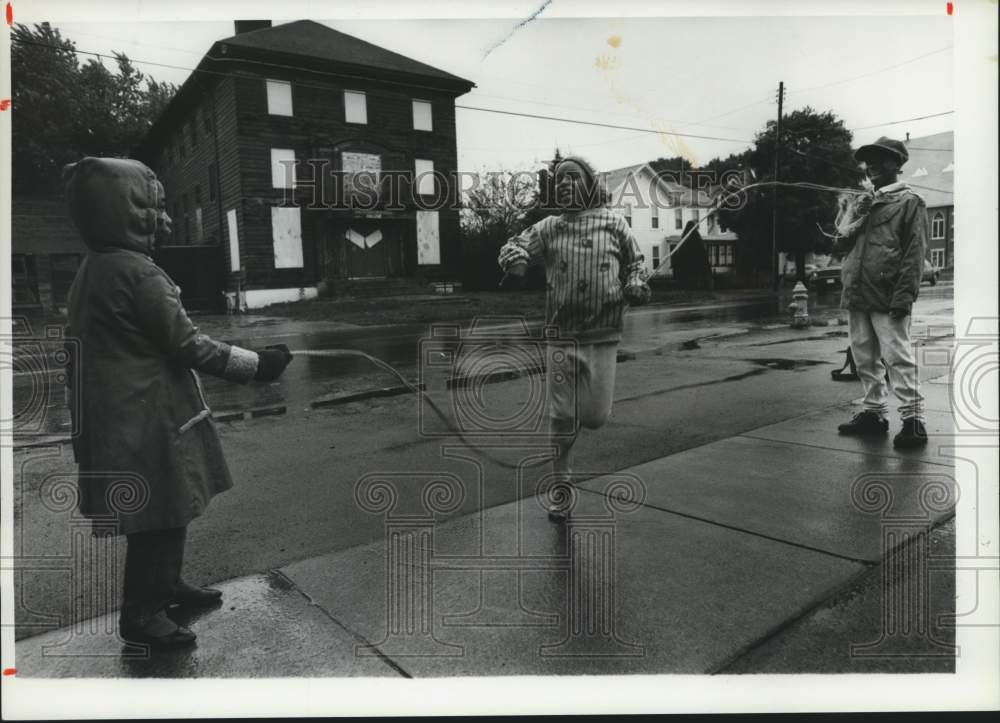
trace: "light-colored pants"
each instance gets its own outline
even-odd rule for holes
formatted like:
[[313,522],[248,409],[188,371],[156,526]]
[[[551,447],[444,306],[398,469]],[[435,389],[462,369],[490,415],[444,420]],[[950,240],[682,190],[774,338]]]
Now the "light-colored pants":
[[910,335],[911,315],[895,320],[887,313],[849,310],[849,330],[851,350],[864,391],[864,409],[883,416],[887,413],[889,390],[885,377],[887,367],[892,388],[900,403],[899,412],[902,419],[915,418],[923,420],[922,408],[923,398],[919,391],[918,367],[915,361]]
[[548,351],[547,387],[549,400],[550,430],[552,441],[560,452],[553,464],[554,472],[570,472],[571,450],[581,427],[597,429],[607,421],[612,408],[617,360],[618,341],[571,346],[551,345]]

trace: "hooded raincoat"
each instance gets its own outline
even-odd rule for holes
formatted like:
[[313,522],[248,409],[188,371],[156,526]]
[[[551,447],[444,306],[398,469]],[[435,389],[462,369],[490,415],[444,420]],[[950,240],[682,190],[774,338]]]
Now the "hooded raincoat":
[[78,386],[68,391],[75,429],[74,450],[79,467],[80,511],[95,520],[117,520],[119,534],[183,527],[200,514],[213,496],[231,487],[232,481],[196,370],[243,383],[254,378],[259,362],[255,352],[215,341],[199,333],[182,306],[178,288],[152,258],[157,221],[163,209],[163,188],[151,170],[135,160],[86,158],[64,170],[71,215],[89,249],[70,291],[68,337]]

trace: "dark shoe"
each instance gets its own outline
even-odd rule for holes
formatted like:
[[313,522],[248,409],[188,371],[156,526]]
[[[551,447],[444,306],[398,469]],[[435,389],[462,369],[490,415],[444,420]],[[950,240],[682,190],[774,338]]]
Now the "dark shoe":
[[222,591],[214,589],[197,587],[184,582],[180,582],[176,589],[169,605],[177,605],[187,607],[209,607],[219,603],[222,597]]
[[894,437],[893,444],[894,448],[914,448],[926,446],[928,442],[926,430],[923,421],[915,418],[904,419],[902,430]]
[[135,644],[147,644],[158,649],[167,649],[183,647],[193,644],[197,637],[192,631],[169,620],[164,613],[159,612],[144,624],[121,622],[119,628],[120,636],[124,641]]
[[875,412],[869,411],[862,411],[854,416],[850,422],[839,425],[838,429],[840,433],[844,435],[865,436],[883,436],[887,434],[889,425],[888,421]]

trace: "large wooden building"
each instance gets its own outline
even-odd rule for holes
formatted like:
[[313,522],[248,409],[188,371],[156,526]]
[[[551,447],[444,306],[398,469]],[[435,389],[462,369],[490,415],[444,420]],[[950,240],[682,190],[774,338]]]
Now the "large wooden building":
[[420,276],[431,280],[454,277],[459,261],[458,190],[451,181],[456,171],[455,98],[471,89],[474,83],[311,21],[299,21],[272,27],[269,21],[236,21],[236,36],[216,41],[134,152],[162,178],[175,231],[173,241],[159,250],[158,261],[175,279],[189,308],[215,308],[228,301],[230,307],[244,308],[312,297],[349,280]]

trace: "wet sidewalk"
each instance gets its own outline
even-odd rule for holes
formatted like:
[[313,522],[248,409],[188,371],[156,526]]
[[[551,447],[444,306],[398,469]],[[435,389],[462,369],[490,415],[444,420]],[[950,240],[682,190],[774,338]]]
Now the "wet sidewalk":
[[[549,490],[543,473],[523,467],[507,481],[517,486],[513,501],[487,505],[485,476],[466,484],[446,474],[390,473],[362,480],[355,493],[361,512],[384,526],[382,539],[220,583],[225,599],[219,607],[185,619],[200,636],[195,648],[148,656],[116,640],[114,613],[17,642],[18,677],[129,677],[440,676],[791,672],[946,672],[954,669],[953,632],[941,626],[940,616],[953,612],[953,591],[947,584],[953,564],[954,466],[942,452],[953,431],[948,377],[938,376],[924,382],[930,443],[924,450],[894,450],[890,439],[864,440],[837,436],[836,424],[858,410],[853,403],[837,403],[581,482],[572,492],[570,521],[562,526],[548,521],[544,509]],[[886,634],[883,613],[899,614],[915,580],[930,580],[930,623],[917,635]],[[627,401],[634,376],[622,380],[620,407],[645,410],[646,396]],[[789,335],[778,330],[747,342],[758,347]],[[924,545],[918,555],[904,538]]]

